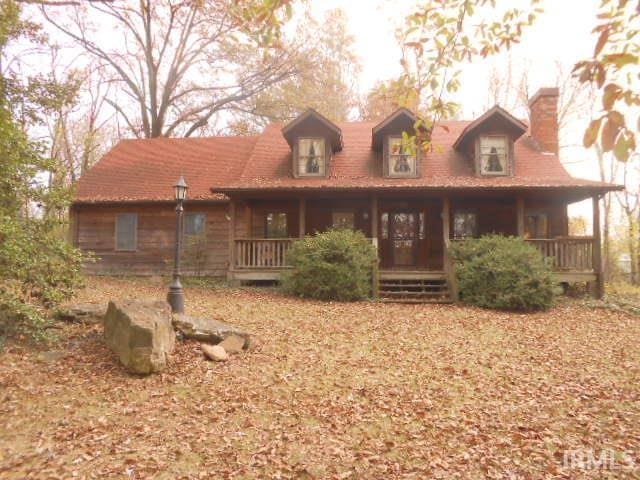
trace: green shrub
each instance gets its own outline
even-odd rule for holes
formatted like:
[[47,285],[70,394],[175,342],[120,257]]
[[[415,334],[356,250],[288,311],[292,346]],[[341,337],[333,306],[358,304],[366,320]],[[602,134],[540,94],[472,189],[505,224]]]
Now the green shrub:
[[521,238],[490,235],[477,239],[471,239],[460,242],[455,242],[452,248],[452,255],[456,263],[456,274],[461,301],[469,304],[488,308],[529,311],[548,309],[553,303],[553,282],[551,269],[539,251],[533,246],[528,244]]
[[285,291],[298,296],[326,300],[353,301],[370,297],[372,289],[372,268],[377,259],[377,251],[369,240],[360,232],[342,229],[306,237],[293,243],[288,257],[293,269],[283,275],[282,284]]
[[58,222],[45,219],[22,220],[0,215],[0,337],[19,334],[38,339],[43,338],[48,320],[48,312],[60,302],[69,298],[77,287],[81,285],[81,268],[83,257],[80,251],[68,244],[55,228]]

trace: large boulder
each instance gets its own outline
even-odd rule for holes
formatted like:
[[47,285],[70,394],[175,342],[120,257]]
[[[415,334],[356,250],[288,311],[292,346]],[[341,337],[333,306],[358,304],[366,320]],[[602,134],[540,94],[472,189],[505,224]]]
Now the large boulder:
[[194,339],[204,343],[213,344],[217,344],[229,337],[235,336],[241,338],[243,342],[242,348],[246,350],[251,346],[251,335],[248,333],[232,325],[218,320],[194,317],[182,314],[175,314],[173,321],[174,328],[182,334],[185,338]]
[[171,313],[169,305],[164,301],[146,302],[131,300],[109,302],[108,308],[104,318],[104,329],[105,341],[109,348],[115,352],[121,362],[130,372],[138,374],[148,374],[161,371],[165,368],[169,355],[173,351],[175,343],[175,335],[171,321]]

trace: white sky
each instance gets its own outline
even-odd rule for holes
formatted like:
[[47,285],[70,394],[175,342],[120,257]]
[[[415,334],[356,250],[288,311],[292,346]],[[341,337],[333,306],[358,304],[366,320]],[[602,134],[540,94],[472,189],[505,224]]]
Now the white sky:
[[[559,63],[565,72],[570,72],[576,62],[592,55],[595,40],[592,30],[595,26],[599,0],[543,0],[540,5],[544,10],[533,25],[524,32],[522,42],[507,52],[463,66],[461,88],[454,100],[462,106],[462,117],[468,119],[480,115],[486,103],[490,72],[493,68],[505,73],[509,57],[515,70],[526,69],[533,93],[539,88],[555,86]],[[396,77],[400,72],[400,51],[393,33],[416,2],[404,0],[311,0],[308,7],[314,16],[320,16],[327,10],[341,8],[346,12],[349,20],[349,33],[355,38],[355,49],[362,65],[359,87],[361,93],[365,93],[378,81]],[[561,151],[563,163],[572,175],[583,178],[598,179],[597,163],[591,153],[582,148],[572,148]],[[589,118],[575,120],[561,144],[581,144],[583,133]],[[570,214],[591,217],[591,201],[571,206]],[[526,0],[509,0],[509,5],[528,5]],[[512,112],[521,116],[523,112]]]

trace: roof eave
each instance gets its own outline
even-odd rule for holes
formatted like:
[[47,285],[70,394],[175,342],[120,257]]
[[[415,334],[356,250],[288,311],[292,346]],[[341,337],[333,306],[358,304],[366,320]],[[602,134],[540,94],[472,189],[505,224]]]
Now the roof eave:
[[486,121],[496,114],[501,116],[519,131],[518,138],[528,131],[528,126],[523,122],[512,115],[507,111],[498,105],[496,105],[482,115],[467,125],[460,134],[452,146],[454,150],[459,151],[459,149],[469,135],[471,135],[473,131]]

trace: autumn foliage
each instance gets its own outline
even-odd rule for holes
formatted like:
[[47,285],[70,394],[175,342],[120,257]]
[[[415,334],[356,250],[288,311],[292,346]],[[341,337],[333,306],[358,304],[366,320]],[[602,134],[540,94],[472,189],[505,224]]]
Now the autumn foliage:
[[524,311],[545,310],[551,307],[553,299],[553,282],[551,269],[537,249],[519,238],[490,235],[477,239],[471,239],[454,244],[453,255],[456,261],[456,272],[461,298],[465,303],[481,307],[508,310],[520,310]]
[[345,229],[341,229],[310,236],[294,243],[289,254],[289,259],[294,269],[283,277],[283,288],[289,293],[302,297],[326,300],[352,301],[366,298],[371,295],[372,277],[372,268],[377,259],[376,250],[362,233]]

